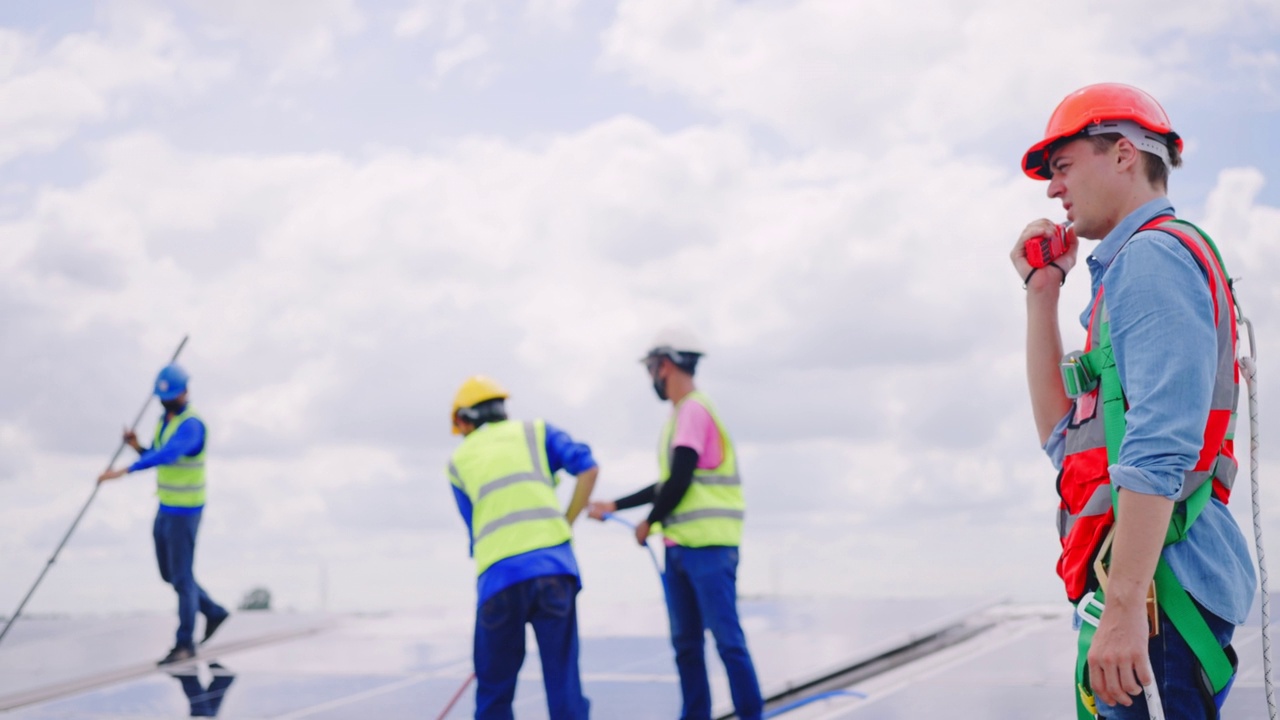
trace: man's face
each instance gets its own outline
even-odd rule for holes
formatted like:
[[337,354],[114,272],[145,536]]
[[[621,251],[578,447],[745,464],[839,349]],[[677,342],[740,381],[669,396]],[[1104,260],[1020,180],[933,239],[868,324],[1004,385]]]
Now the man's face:
[[1081,138],[1068,143],[1053,153],[1048,164],[1053,174],[1047,191],[1048,197],[1061,200],[1069,221],[1073,222],[1077,236],[1092,239],[1102,239],[1119,221],[1117,210],[1123,197],[1122,176],[1117,170],[1116,154],[1118,143],[1099,153],[1091,141]]
[[656,382],[661,379],[664,358],[657,356],[650,356],[645,362],[646,368],[652,380]]
[[646,368],[651,378],[654,390],[660,400],[665,401],[669,400],[666,387],[666,377],[670,374],[668,368],[672,367],[668,358],[657,356],[651,356],[645,362]]

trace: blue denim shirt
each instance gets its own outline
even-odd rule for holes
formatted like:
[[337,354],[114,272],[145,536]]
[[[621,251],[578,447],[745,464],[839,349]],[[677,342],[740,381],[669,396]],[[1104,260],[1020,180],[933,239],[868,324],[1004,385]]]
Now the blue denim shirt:
[[[1157,216],[1174,214],[1167,197],[1147,202],[1119,223],[1088,258],[1093,299],[1102,287],[1111,321],[1111,337],[1122,387],[1129,405],[1125,435],[1116,464],[1109,467],[1111,482],[1121,489],[1173,499],[1180,493],[1185,472],[1194,466],[1200,452],[1216,371],[1216,337],[1212,302],[1206,275],[1192,254],[1174,237],[1161,231],[1134,232]],[[1188,593],[1209,611],[1237,625],[1245,622],[1257,583],[1245,539],[1229,510],[1214,498],[1191,527],[1185,541],[1165,547],[1163,556]],[[1059,423],[1043,447],[1058,468],[1062,465],[1069,412]],[[1079,320],[1086,329],[1094,306],[1092,298]]]
[[[485,601],[498,592],[514,584],[540,576],[566,574],[579,578],[579,572],[570,542],[531,551],[495,562],[477,578],[478,605],[483,605]],[[547,423],[545,445],[550,472],[554,474],[562,469],[574,476],[597,466],[589,446],[576,441],[567,433]],[[468,539],[472,537],[472,503],[466,493],[451,484],[459,512],[467,525]]]

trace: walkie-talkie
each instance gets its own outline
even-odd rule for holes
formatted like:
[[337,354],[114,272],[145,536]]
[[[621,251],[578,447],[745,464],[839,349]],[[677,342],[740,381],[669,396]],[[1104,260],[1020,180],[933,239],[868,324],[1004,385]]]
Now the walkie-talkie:
[[1075,235],[1070,223],[1055,224],[1054,231],[1051,235],[1028,239],[1025,246],[1027,260],[1033,268],[1040,268],[1044,267],[1065,253],[1068,245],[1067,240],[1068,234]]

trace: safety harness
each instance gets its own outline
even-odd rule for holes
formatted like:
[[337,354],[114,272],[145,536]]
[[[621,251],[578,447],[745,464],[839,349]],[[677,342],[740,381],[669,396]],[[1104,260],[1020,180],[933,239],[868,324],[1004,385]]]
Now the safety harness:
[[[1109,315],[1104,308],[1095,307],[1096,343],[1087,352],[1069,354],[1062,363],[1064,387],[1069,397],[1078,398],[1097,387],[1105,434],[1108,466],[1116,464],[1125,434],[1127,406],[1111,342]],[[1221,646],[1199,610],[1161,555],[1154,577],[1154,596],[1149,598],[1153,635],[1159,626],[1155,610],[1157,604],[1196,656],[1216,702],[1220,702],[1234,679],[1236,667],[1235,651]],[[1077,717],[1081,720],[1091,720],[1097,716],[1096,704],[1089,684],[1087,656],[1104,605],[1105,589],[1101,586],[1081,598],[1077,611],[1083,622],[1079,631],[1076,668],[1077,696]],[[1173,236],[1183,243],[1201,263],[1205,262],[1182,226],[1194,231],[1212,251],[1217,267],[1205,267],[1213,285],[1216,272],[1226,284],[1225,290],[1229,303],[1228,318],[1234,328],[1236,315],[1234,294],[1218,249],[1209,236],[1191,223],[1165,216],[1153,220],[1138,230],[1160,230]],[[1214,481],[1203,483],[1188,496],[1176,504],[1164,542],[1166,546],[1184,540],[1189,529],[1214,495]],[[1102,570],[1109,555],[1109,542],[1100,547],[1096,565],[1100,582],[1105,582]],[[1111,510],[1118,508],[1118,489],[1110,482]],[[1104,302],[1101,287],[1094,303]],[[1223,443],[1232,440],[1229,430]],[[1235,354],[1234,330],[1231,354]]]

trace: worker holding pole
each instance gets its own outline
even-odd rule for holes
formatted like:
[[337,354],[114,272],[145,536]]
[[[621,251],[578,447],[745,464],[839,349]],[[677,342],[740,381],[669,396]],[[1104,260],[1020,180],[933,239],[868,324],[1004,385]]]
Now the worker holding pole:
[[736,716],[742,720],[760,720],[763,709],[762,694],[737,611],[736,577],[745,506],[734,445],[708,397],[694,386],[694,371],[704,352],[696,338],[684,328],[670,328],[659,333],[643,360],[659,400],[671,402],[672,412],[659,440],[658,457],[660,481],[619,500],[592,502],[590,516],[599,520],[620,509],[653,504],[646,520],[636,525],[635,537],[643,546],[651,532],[661,531],[666,545],[664,581],[672,641],[683,699],[682,720],[710,720],[712,709],[704,646],[704,631],[710,629],[727,674]]
[[[1027,293],[1027,374],[1034,420],[1044,449],[1059,469],[1061,555],[1057,568],[1081,621],[1077,678],[1077,713],[1080,718],[1216,718],[1235,675],[1236,657],[1229,644],[1235,627],[1245,621],[1255,590],[1255,576],[1243,535],[1226,506],[1236,472],[1232,437],[1238,394],[1236,311],[1231,283],[1210,236],[1176,217],[1166,194],[1169,172],[1181,163],[1182,142],[1159,103],[1144,90],[1109,82],[1083,88],[1064,98],[1052,115],[1044,137],[1025,154],[1022,168],[1031,178],[1048,181],[1047,195],[1061,202],[1071,228],[1040,219],[1025,226],[1010,256]],[[1087,259],[1093,298],[1079,319],[1088,332],[1085,350],[1064,356],[1058,325],[1059,291],[1077,262],[1080,238],[1099,241]]]
[[[583,694],[580,678],[576,596],[581,586],[577,562],[571,544],[571,525],[587,505],[599,471],[589,447],[543,420],[521,421],[508,419],[504,404],[509,394],[493,379],[475,375],[460,385],[452,407],[453,433],[464,437],[447,466],[455,500],[468,529],[478,577],[473,659],[477,683],[475,719],[480,720],[510,720],[518,673],[525,656],[526,624],[531,624],[537,639],[549,716],[558,720],[586,720],[590,704]],[[577,477],[569,508],[562,511],[555,492],[557,472],[563,470]]]
[[178,597],[179,624],[174,647],[158,664],[164,665],[190,659],[196,655],[194,636],[197,613],[205,617],[204,643],[226,621],[230,612],[212,600],[195,579],[193,565],[197,532],[205,502],[206,427],[189,403],[187,374],[179,365],[171,364],[159,371],[153,391],[162,404],[164,412],[159,421],[150,448],[143,448],[132,430],[126,429],[123,441],[140,454],[139,459],[126,468],[105,470],[97,480],[101,483],[149,468],[155,468],[159,506],[153,528],[156,555],[161,577],[173,587]]

